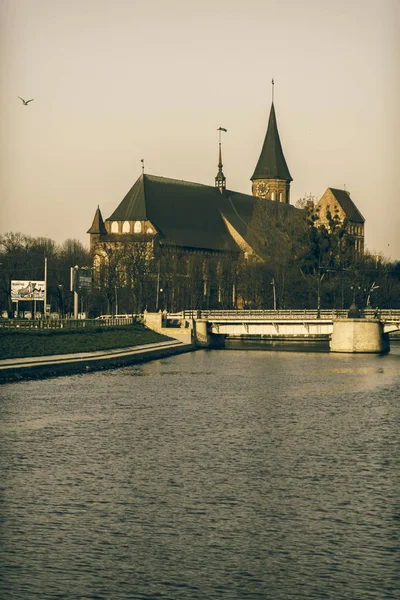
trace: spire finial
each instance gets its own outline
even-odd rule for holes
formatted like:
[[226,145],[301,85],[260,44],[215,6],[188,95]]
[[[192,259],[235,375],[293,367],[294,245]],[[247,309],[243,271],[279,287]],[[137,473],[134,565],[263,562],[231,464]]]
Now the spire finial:
[[227,132],[227,129],[220,127],[216,130],[219,132],[219,154],[218,171],[217,175],[215,179],[215,186],[219,189],[221,193],[225,190],[226,184],[226,179],[223,173],[222,168],[223,167],[222,160],[222,151],[221,132]]
[[272,78],[272,83],[271,81],[272,89],[272,104],[274,101],[274,78]]
[[142,174],[144,174],[144,158],[141,159],[142,167]]

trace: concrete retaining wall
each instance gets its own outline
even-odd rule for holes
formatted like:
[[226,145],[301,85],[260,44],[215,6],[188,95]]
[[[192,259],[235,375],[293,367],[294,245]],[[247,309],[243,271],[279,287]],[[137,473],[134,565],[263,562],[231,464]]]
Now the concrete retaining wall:
[[162,358],[187,352],[193,351],[194,347],[190,344],[183,344],[175,340],[119,349],[109,350],[76,354],[36,357],[16,359],[9,359],[0,361],[0,384],[29,379],[39,379],[63,375],[68,375],[115,368]]
[[185,344],[191,344],[193,341],[193,332],[192,327],[184,325],[189,325],[189,321],[182,320],[182,327],[175,327],[167,326],[167,320],[161,311],[157,313],[152,313],[145,311],[144,316],[144,325],[150,329],[168,337],[175,339]]

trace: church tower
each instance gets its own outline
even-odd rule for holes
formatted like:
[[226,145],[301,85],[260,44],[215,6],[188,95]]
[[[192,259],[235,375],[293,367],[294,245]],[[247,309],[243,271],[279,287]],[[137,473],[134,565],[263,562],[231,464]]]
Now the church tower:
[[288,204],[290,200],[290,183],[292,180],[283,152],[278,131],[274,105],[272,101],[267,131],[264,142],[258,162],[254,172],[251,178],[253,195],[262,198],[276,201]]

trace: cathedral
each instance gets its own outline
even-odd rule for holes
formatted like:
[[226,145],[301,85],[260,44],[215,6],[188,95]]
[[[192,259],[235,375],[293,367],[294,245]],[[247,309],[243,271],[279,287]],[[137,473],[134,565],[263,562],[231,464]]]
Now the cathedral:
[[252,195],[243,194],[226,188],[226,180],[222,168],[221,143],[219,147],[219,165],[214,187],[205,185],[150,175],[142,174],[113,213],[104,222],[99,207],[96,212],[92,225],[88,232],[90,236],[90,246],[96,254],[104,243],[123,243],[129,241],[136,241],[150,240],[156,237],[161,245],[171,245],[192,250],[243,252],[251,253],[252,249],[249,244],[248,227],[252,218],[257,198],[281,203],[281,211],[296,210],[289,203],[291,178],[282,149],[278,131],[274,105],[272,103],[267,132],[259,159],[252,177]]
[[[266,134],[259,158],[251,177],[252,195],[244,194],[227,188],[223,168],[220,141],[218,170],[213,186],[150,175],[143,172],[111,215],[104,220],[98,206],[90,230],[90,247],[95,257],[95,266],[100,264],[106,247],[121,247],[136,243],[178,248],[190,252],[243,253],[248,257],[254,252],[251,243],[250,228],[256,205],[262,200],[268,205],[279,205],[278,213],[284,217],[290,211],[301,211],[290,204],[290,186],[292,179],[283,151],[279,134],[274,104],[272,101]],[[363,253],[364,241],[364,219],[347,192],[329,187],[313,209],[322,224],[328,225],[326,218],[327,210],[333,215],[337,222],[346,223],[346,231],[353,241],[356,252]]]

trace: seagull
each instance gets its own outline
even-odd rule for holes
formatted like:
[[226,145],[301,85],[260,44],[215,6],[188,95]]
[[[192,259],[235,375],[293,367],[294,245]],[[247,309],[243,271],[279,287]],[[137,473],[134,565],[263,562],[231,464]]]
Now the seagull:
[[23,104],[23,105],[27,106],[29,102],[31,102],[35,99],[25,100],[22,98],[18,96],[18,98],[22,100]]

